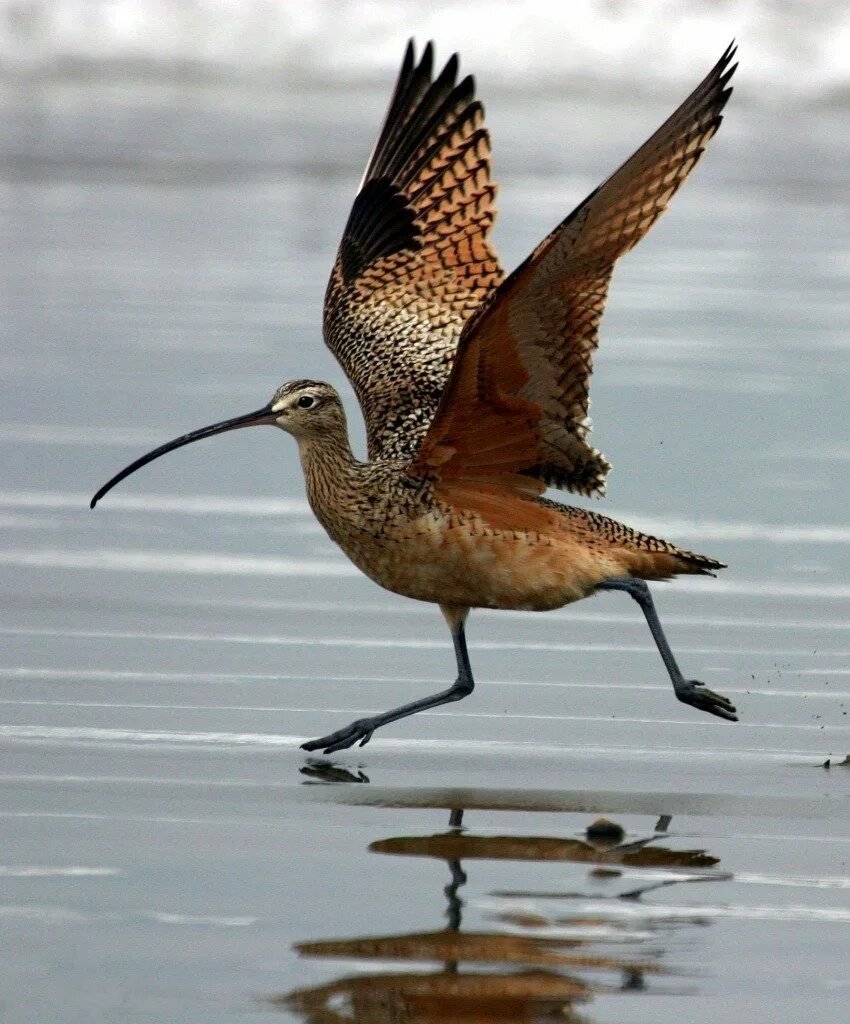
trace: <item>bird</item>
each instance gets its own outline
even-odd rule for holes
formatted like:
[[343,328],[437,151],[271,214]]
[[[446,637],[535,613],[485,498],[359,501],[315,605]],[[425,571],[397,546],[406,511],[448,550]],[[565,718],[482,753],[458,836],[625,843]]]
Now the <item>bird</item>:
[[386,116],[353,203],[328,283],[323,310],[323,338],[351,382],[365,420],[368,458],[362,462],[352,453],[343,405],[337,391],[326,382],[297,378],[281,385],[263,408],[180,436],[132,462],[96,491],[91,508],[121,480],[168,452],[219,433],[259,425],[277,426],[297,441],[310,507],[330,537],[367,577],[394,593],[439,605],[451,633],[457,667],[456,682],[440,692],[358,720],[301,746],[327,754],[368,742],[376,730],[412,714],[461,700],[474,691],[464,625],[472,608],[547,611],[607,591],[625,591],[641,608],[679,701],[724,720],[737,721],[736,709],[726,697],[683,675],[665,636],[647,582],[683,575],[712,575],[725,564],[646,534],[589,509],[564,505],[543,495],[550,486],[588,497],[602,496],[610,464],[589,442],[589,387],[600,324],[614,264],[647,233],[693,168],[721,122],[736,65],[734,41],[699,85],[648,140],[550,232],[512,273],[505,274],[489,236],[496,212],[489,135],[472,76],[460,77],[457,53],[436,73],[433,42],[419,53],[409,41]]

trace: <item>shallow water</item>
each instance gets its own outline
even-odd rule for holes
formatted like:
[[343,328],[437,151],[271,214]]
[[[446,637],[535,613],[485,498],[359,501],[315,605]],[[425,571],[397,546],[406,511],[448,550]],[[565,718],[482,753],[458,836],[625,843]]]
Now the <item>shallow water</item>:
[[[46,86],[2,97],[3,323],[0,518],[3,603],[0,924],[7,952],[0,1000],[5,1020],[353,1021],[749,1021],[843,1020],[850,944],[850,770],[837,764],[850,752],[850,584],[848,580],[847,257],[848,142],[840,112],[780,111],[758,104],[744,80],[708,156],[656,230],[617,270],[594,379],[594,439],[615,465],[602,511],[730,563],[721,577],[655,587],[659,610],[684,670],[733,698],[742,722],[729,726],[676,703],[640,614],[623,595],[606,595],[550,615],[475,613],[468,631],[478,689],[466,702],[390,726],[365,749],[307,758],[297,745],[359,716],[444,687],[455,666],[437,611],[384,593],[352,571],[309,516],[292,443],[271,430],[231,434],[157,462],[88,512],[90,493],[140,451],[191,428],[258,407],[282,379],[306,374],[343,383],[318,337],[325,275],[385,97],[376,91],[270,95],[181,88]],[[511,266],[668,113],[677,95],[629,107],[497,92],[488,99],[502,193],[498,245]],[[586,828],[599,815],[617,821],[625,833],[589,840]]]

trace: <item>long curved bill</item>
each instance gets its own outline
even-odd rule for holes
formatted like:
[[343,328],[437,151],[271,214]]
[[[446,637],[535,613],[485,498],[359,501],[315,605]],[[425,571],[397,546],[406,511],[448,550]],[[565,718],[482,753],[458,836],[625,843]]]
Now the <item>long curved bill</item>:
[[199,429],[175,439],[151,451],[128,465],[101,487],[92,498],[89,507],[93,509],[99,500],[118,483],[142,467],[163,455],[178,448],[213,435],[240,428],[275,423],[275,415],[270,404],[261,409],[247,414]]

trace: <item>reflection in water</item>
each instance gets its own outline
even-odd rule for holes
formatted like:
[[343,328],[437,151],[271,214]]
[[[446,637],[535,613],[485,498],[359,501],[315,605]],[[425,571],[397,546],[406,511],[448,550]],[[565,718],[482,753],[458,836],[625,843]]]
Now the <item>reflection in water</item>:
[[362,770],[358,769],[356,774],[347,768],[322,759],[309,759],[307,763],[300,768],[300,772],[309,778],[324,783],[369,783],[370,779]]
[[[381,969],[344,975],[327,984],[294,990],[271,999],[272,1005],[296,1014],[308,1024],[408,1024],[560,1021],[564,1024],[589,1024],[589,1019],[577,1010],[597,993],[639,993],[647,987],[647,977],[671,977],[676,972],[661,962],[672,930],[701,923],[700,918],[643,922],[637,931],[632,918],[616,914],[617,901],[639,899],[643,894],[659,887],[724,877],[711,869],[719,860],[701,850],[678,851],[655,844],[670,825],[670,816],[663,816],[652,834],[626,843],[624,830],[612,822],[594,822],[583,839],[507,835],[493,836],[470,835],[463,831],[463,808],[451,809],[448,831],[434,835],[395,837],[373,842],[368,849],[378,854],[436,858],[446,862],[450,878],[445,888],[447,926],[440,931],[303,942],[294,947],[301,957],[381,962]],[[600,899],[598,893],[507,891],[489,893],[499,907],[489,916],[501,930],[462,931],[464,902],[459,893],[468,880],[462,862],[477,860],[588,863],[588,881],[615,880],[634,869],[665,869],[665,878],[649,877],[645,885],[623,889],[602,898],[611,902],[612,913],[562,917],[528,909],[528,900]],[[314,765],[308,775],[323,781],[331,779]],[[385,969],[396,962],[411,965],[407,971]],[[642,947],[638,956],[630,953],[634,946]],[[363,781],[355,776],[345,781]]]

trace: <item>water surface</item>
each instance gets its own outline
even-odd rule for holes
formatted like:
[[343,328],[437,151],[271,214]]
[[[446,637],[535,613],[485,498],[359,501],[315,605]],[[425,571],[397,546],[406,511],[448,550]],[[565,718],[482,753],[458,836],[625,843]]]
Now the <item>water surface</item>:
[[[617,269],[594,379],[594,439],[615,465],[603,511],[729,563],[722,576],[655,587],[659,609],[684,670],[733,698],[742,722],[729,726],[676,703],[639,611],[622,595],[605,595],[550,615],[475,613],[468,631],[478,688],[468,701],[389,726],[368,747],[317,760],[297,749],[304,739],[445,686],[455,666],[437,610],[383,593],[352,570],[309,516],[293,444],[273,430],[237,433],[173,454],[127,482],[92,514],[86,502],[98,485],[146,448],[195,427],[258,407],[289,376],[324,377],[343,388],[359,450],[363,436],[353,399],[320,339],[320,305],[331,257],[385,97],[375,91],[244,93],[209,88],[51,85],[3,95],[2,118],[2,390],[0,814],[4,855],[0,924],[7,953],[0,1000],[6,1021],[350,1021],[506,1020],[833,1022],[844,1018],[850,926],[848,843],[850,662],[847,386],[847,139],[841,111],[781,111],[758,103],[744,81],[711,152],[650,237]],[[678,94],[626,102],[494,91],[489,97],[503,212],[497,240],[510,267],[668,113]],[[589,839],[587,825],[604,815],[624,832]]]

